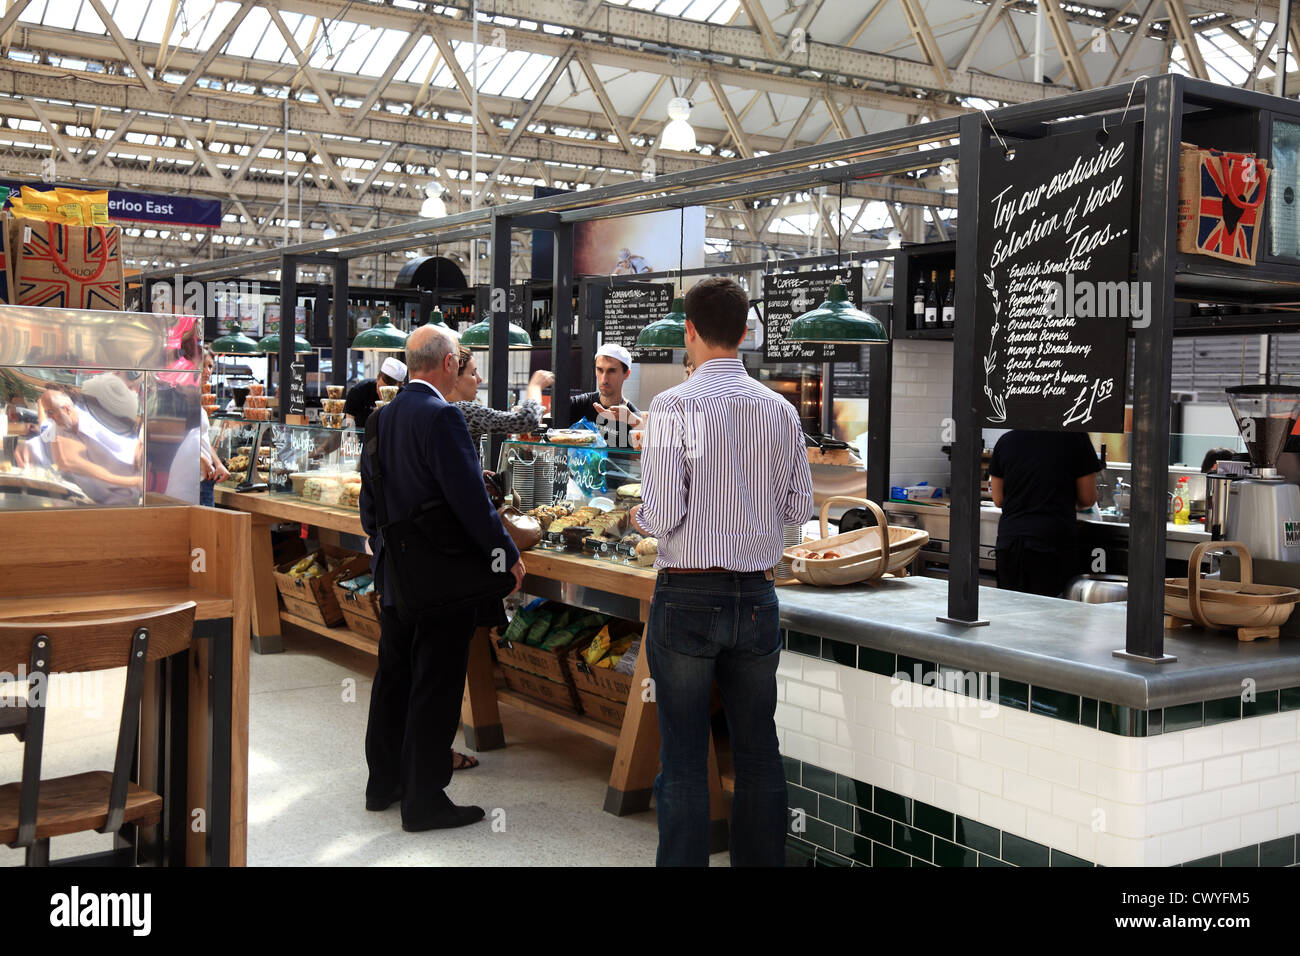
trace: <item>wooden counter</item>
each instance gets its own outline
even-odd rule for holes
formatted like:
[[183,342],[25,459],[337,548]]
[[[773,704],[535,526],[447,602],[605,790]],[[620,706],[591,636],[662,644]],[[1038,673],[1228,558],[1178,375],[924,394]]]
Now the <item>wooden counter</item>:
[[47,618],[90,612],[129,614],[191,600],[198,605],[191,649],[165,660],[146,674],[140,733],[138,781],[164,796],[164,817],[155,835],[142,834],[141,858],[163,865],[243,865],[246,860],[249,659],[248,655],[250,572],[245,556],[250,548],[250,521],[242,515],[189,506],[15,512],[0,514],[0,619]]

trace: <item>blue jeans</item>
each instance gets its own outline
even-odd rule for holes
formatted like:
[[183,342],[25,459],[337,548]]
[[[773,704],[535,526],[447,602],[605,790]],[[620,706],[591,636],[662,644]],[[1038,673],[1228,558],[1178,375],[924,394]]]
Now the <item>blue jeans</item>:
[[212,480],[202,480],[199,487],[200,493],[200,500],[199,505],[207,507],[214,507],[214,490],[215,482]]
[[688,574],[660,572],[648,619],[646,646],[658,709],[661,771],[654,784],[659,830],[657,866],[708,866],[710,809],[707,769],[712,685],[717,680],[729,728],[735,775],[729,851],[733,866],[783,866],[788,796],[775,726],[776,674],[781,649],[778,602],[773,584],[763,574],[711,573]]

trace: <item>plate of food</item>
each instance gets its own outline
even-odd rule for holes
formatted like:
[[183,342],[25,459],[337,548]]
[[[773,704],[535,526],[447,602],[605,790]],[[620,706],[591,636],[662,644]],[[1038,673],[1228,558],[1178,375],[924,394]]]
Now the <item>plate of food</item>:
[[584,429],[554,429],[547,433],[547,440],[554,444],[579,445],[590,445],[595,443],[597,439],[597,433]]

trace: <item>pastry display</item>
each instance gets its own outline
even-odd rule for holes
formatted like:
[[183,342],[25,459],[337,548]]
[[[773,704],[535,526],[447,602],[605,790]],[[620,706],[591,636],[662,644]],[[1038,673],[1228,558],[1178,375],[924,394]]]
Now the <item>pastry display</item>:
[[629,532],[621,538],[619,543],[624,546],[633,548],[643,540],[643,535],[637,532]]
[[344,506],[356,507],[359,502],[359,498],[361,490],[361,482],[359,478],[355,480],[347,480],[342,483],[339,503]]
[[344,397],[345,386],[340,385],[330,385],[326,387],[328,398],[335,399],[340,399]]
[[253,382],[248,385],[248,396],[262,396],[264,393],[264,384]]
[[640,482],[630,483],[618,487],[616,491],[616,496],[620,498],[634,498],[638,499],[642,497],[642,486]]
[[234,456],[230,459],[227,466],[232,473],[238,471],[243,472],[247,472],[250,462],[250,456],[246,453]]
[[584,429],[554,429],[547,433],[547,440],[554,444],[577,445],[587,445],[594,444],[597,438],[597,433]]
[[635,547],[638,563],[642,566],[652,566],[657,558],[658,554],[658,542],[656,538],[650,537],[644,537]]
[[344,413],[345,399],[326,398],[321,400],[322,412],[332,414]]

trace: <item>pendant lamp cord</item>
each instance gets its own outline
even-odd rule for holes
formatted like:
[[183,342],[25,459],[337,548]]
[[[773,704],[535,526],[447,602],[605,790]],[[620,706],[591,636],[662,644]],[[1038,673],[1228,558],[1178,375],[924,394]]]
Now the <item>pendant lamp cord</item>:
[[844,182],[842,179],[839,184],[839,194],[836,226],[837,248],[837,269],[842,263],[843,218]]
[[679,277],[678,288],[682,289],[684,285],[684,219],[685,207],[683,206],[680,211],[679,242]]

